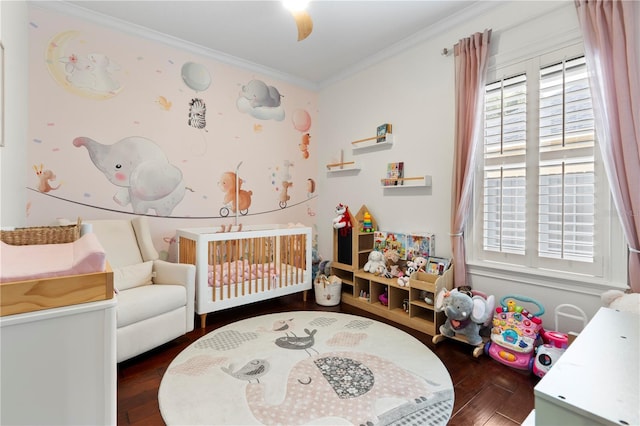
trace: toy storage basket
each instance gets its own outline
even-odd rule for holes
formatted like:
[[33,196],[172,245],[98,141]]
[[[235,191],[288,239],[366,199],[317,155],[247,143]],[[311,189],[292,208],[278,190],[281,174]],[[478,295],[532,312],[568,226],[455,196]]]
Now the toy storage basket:
[[323,274],[319,274],[316,278],[314,285],[316,303],[323,306],[334,306],[339,304],[341,300],[342,280],[334,275],[327,276]]
[[[491,340],[485,345],[485,352],[495,360],[517,369],[532,371],[534,350],[538,342],[542,326],[542,321],[540,317],[545,311],[543,306],[535,300],[528,297],[513,295],[508,295],[501,299],[500,306],[496,308],[493,319],[491,333]],[[527,302],[536,305],[539,310],[535,313],[528,312],[524,307],[517,305],[516,301]]]
[[71,243],[80,238],[81,220],[79,217],[77,223],[73,225],[57,226],[31,227],[19,228],[7,231],[0,231],[0,240],[9,245],[30,245],[53,244]]

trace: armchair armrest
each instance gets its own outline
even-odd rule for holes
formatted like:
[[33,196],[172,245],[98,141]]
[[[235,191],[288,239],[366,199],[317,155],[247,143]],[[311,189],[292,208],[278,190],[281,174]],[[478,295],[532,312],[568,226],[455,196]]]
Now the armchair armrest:
[[153,281],[154,285],[181,285],[185,287],[187,291],[187,331],[192,331],[194,328],[194,314],[195,292],[195,265],[189,264],[173,263],[161,260],[153,260],[153,267],[154,274]]

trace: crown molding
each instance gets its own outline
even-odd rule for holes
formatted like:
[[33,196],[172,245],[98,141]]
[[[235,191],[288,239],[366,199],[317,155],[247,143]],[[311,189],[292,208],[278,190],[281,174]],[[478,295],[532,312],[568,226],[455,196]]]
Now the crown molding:
[[249,61],[193,43],[141,26],[134,24],[75,5],[62,0],[48,1],[28,1],[29,5],[56,12],[129,34],[135,36],[164,44],[168,46],[202,56],[232,66],[252,72],[258,73],[274,79],[286,82],[311,91],[318,91],[319,87],[316,83]]
[[477,2],[462,10],[441,20],[410,36],[371,56],[346,69],[332,77],[319,83],[318,86],[321,89],[358,73],[382,61],[397,55],[417,45],[425,42],[440,35],[451,28],[463,23],[471,18],[487,12],[499,6],[501,2],[495,1],[477,1]]

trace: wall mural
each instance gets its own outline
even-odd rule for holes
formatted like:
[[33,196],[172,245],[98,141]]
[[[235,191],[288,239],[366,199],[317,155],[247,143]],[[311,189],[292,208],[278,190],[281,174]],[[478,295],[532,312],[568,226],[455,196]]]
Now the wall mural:
[[[312,225],[317,194],[315,183],[318,168],[315,162],[296,167],[296,162],[312,159],[316,141],[312,139],[313,116],[316,112],[317,94],[285,82],[271,81],[263,76],[145,38],[133,36],[53,11],[30,7],[30,113],[28,162],[26,168],[33,177],[27,213],[39,223],[59,217],[74,217],[79,205],[99,210],[180,219],[210,219],[222,221],[237,214],[255,218],[254,223],[281,223],[302,221]],[[262,215],[279,215],[288,219],[269,218],[258,219]],[[58,199],[69,205],[61,208]]]
[[85,50],[91,46],[81,46],[82,41],[78,40],[81,35],[79,31],[69,30],[57,34],[50,40],[46,53],[46,62],[48,70],[54,80],[69,92],[79,96],[97,99],[107,99],[118,94],[122,87],[113,74],[121,68],[105,54]]
[[75,147],[85,147],[93,164],[98,168],[111,183],[122,188],[113,195],[113,200],[120,206],[126,206],[131,205],[134,213],[139,214],[147,214],[152,208],[158,216],[170,216],[173,210],[183,199],[186,191],[183,181],[182,171],[170,163],[160,147],[154,142],[148,139],[140,137],[129,137],[121,140],[111,145],[102,144],[87,137],[78,137],[72,141]]

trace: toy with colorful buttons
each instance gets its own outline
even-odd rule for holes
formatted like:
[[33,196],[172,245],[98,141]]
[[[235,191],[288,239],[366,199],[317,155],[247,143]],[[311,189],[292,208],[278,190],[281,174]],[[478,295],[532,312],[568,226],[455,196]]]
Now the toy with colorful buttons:
[[[485,346],[485,353],[497,361],[514,368],[531,371],[533,367],[535,347],[539,344],[540,332],[542,328],[542,321],[540,317],[545,311],[543,306],[536,300],[523,296],[509,295],[502,298],[499,305],[495,310],[493,319],[490,339]],[[531,303],[537,306],[539,312],[531,313],[522,306],[518,305],[516,301]]]

